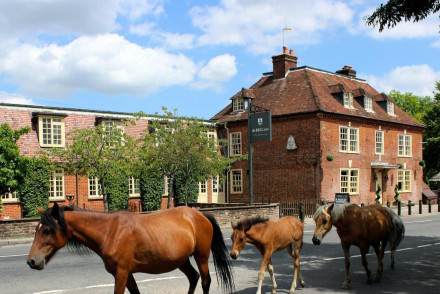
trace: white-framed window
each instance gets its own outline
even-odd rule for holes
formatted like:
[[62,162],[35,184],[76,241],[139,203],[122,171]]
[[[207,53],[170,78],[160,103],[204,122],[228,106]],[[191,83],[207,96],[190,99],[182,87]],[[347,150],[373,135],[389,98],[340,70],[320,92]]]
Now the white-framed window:
[[65,123],[63,117],[39,116],[38,119],[39,141],[41,147],[65,147]]
[[348,92],[345,92],[343,97],[344,107],[347,108],[353,108],[353,94]]
[[93,199],[99,199],[103,198],[102,189],[102,188],[97,177],[89,177],[88,180],[88,197]]
[[129,179],[129,197],[136,197],[140,196],[140,181],[139,179],[132,176],[130,176]]
[[62,169],[58,169],[52,172],[49,180],[50,184],[49,193],[49,200],[61,200],[65,198],[64,179],[64,173]]
[[412,152],[411,135],[401,134],[399,134],[398,137],[398,156],[403,157],[410,157],[412,156]]
[[411,192],[411,170],[398,170],[398,187],[400,192]]
[[217,176],[212,178],[212,192],[213,194],[220,193],[224,193],[224,183],[222,183],[219,176]]
[[106,120],[102,122],[106,138],[107,137],[111,139],[108,143],[109,146],[113,146],[117,143],[123,144],[123,138],[119,137],[122,136],[124,132],[123,123],[120,121],[110,120]]
[[359,169],[354,169],[348,168],[346,169],[341,169],[340,172],[340,192],[343,193],[355,194],[359,194]]
[[237,112],[244,111],[244,100],[241,96],[240,98],[237,98],[233,99],[232,103],[233,105],[233,112]]
[[387,101],[387,113],[392,116],[396,115],[395,114],[394,110],[395,106],[394,108],[394,103],[390,101]]
[[339,131],[339,150],[340,152],[353,153],[358,153],[359,151],[359,130],[358,128],[344,127],[340,126]]
[[364,99],[364,107],[367,112],[373,112],[373,99],[371,97],[365,96]]
[[242,170],[240,169],[233,169],[235,170],[231,170],[231,193],[234,194],[241,193],[243,192],[242,185]]
[[375,134],[375,154],[384,154],[384,132],[382,131],[376,131]]
[[241,132],[232,132],[234,133],[230,133],[230,156],[240,156],[242,153],[242,147]]
[[207,194],[207,182],[206,180],[204,181],[199,182],[199,194]]
[[1,198],[3,202],[7,203],[10,202],[19,202],[19,199],[18,194],[15,190],[14,192],[7,192],[4,194],[3,194]]

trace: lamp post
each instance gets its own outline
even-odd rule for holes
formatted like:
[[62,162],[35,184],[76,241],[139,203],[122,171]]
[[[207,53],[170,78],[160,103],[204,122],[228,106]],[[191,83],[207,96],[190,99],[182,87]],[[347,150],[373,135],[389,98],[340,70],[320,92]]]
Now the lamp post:
[[72,206],[72,204],[74,196],[73,194],[67,194],[66,197],[69,202],[69,206]]
[[251,115],[252,98],[247,98],[248,106],[248,136],[249,156],[248,162],[249,164],[249,199],[250,205],[253,205],[253,178],[252,153],[251,131],[251,119],[250,121]]

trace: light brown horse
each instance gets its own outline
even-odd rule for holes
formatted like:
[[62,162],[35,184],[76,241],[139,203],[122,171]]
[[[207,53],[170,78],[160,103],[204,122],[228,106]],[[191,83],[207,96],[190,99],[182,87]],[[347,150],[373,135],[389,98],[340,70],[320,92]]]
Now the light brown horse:
[[291,216],[287,216],[275,221],[259,217],[247,218],[237,222],[236,224],[231,223],[233,230],[231,237],[232,241],[232,249],[229,255],[235,260],[247,243],[253,244],[261,254],[263,258],[258,277],[259,282],[256,294],[261,294],[262,283],[265,275],[265,271],[267,266],[272,282],[273,289],[272,294],[276,293],[277,286],[274,274],[274,269],[271,261],[271,257],[274,252],[287,248],[287,252],[293,259],[293,264],[294,272],[292,285],[289,294],[294,293],[297,283],[297,277],[301,285],[305,287],[305,282],[300,271],[300,250],[302,246],[303,238],[303,224],[296,218]]
[[[103,260],[106,270],[114,276],[115,280],[114,293],[120,294],[124,293],[126,286],[130,293],[140,293],[133,275],[136,272],[155,274],[168,272],[178,268],[186,275],[189,281],[189,293],[194,293],[200,275],[204,294],[208,294],[211,281],[208,264],[211,249],[218,279],[225,291],[233,292],[234,284],[228,254],[220,228],[212,215],[204,214],[187,207],[181,207],[149,214],[140,214],[128,212],[120,212],[108,213],[75,210],[69,207],[60,207],[55,203],[53,207],[46,210],[39,209],[42,216],[36,228],[35,238],[28,257],[27,262],[32,269],[42,270],[59,249],[67,245],[74,249],[84,245],[99,255]],[[189,261],[190,256],[194,256],[199,272],[194,269]]]
[[362,259],[362,263],[366,271],[367,279],[367,283],[372,283],[371,271],[369,270],[366,255],[369,250],[369,246],[373,247],[377,256],[378,264],[375,280],[379,283],[383,269],[383,259],[386,246],[389,243],[391,251],[391,267],[394,268],[394,253],[404,236],[405,229],[402,222],[392,209],[383,207],[377,204],[361,207],[355,204],[333,204],[329,205],[324,205],[318,208],[314,215],[316,226],[312,240],[315,245],[319,245],[326,234],[331,230],[332,226],[336,227],[344,253],[345,261],[345,279],[342,285],[343,290],[350,288],[351,278],[349,268],[350,266],[349,249],[352,244],[360,248]]

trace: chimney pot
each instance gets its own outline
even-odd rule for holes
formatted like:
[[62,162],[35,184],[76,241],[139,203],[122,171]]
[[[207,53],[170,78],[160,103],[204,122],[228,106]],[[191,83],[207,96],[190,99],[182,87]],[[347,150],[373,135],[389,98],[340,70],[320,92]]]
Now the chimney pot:
[[286,54],[288,53],[288,48],[285,46],[283,46],[283,53]]
[[294,50],[292,49],[290,49],[289,54],[291,55],[295,55],[294,52]]
[[276,79],[280,79],[284,78],[286,74],[289,70],[291,68],[296,68],[297,66],[297,61],[298,57],[294,55],[294,52],[291,48],[290,53],[286,46],[283,46],[283,54],[272,56],[273,66],[273,78]]
[[340,70],[336,71],[336,73],[352,77],[356,77],[356,71],[352,69],[352,66],[346,65]]

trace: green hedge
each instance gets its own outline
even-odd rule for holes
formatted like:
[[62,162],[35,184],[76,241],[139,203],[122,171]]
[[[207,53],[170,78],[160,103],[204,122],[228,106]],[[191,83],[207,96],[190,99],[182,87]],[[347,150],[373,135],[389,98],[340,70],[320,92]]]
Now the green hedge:
[[161,170],[153,168],[147,169],[142,173],[140,180],[140,187],[141,199],[142,207],[143,211],[149,211],[160,210],[161,206],[162,197],[164,186],[163,174]]
[[[175,182],[174,188],[175,202],[179,204],[184,204],[185,202],[186,189],[184,180],[181,176],[177,176]],[[189,184],[188,185],[188,203],[197,203],[199,190],[199,182],[195,180],[190,180]]]
[[49,205],[49,192],[50,184],[48,180],[51,174],[51,166],[49,161],[42,158],[31,157],[23,159],[24,180],[23,184],[18,191],[23,213],[23,217],[39,217],[40,215],[36,208],[39,207],[46,209]]
[[109,211],[125,210],[128,209],[129,189],[129,184],[128,175],[124,172],[120,170],[115,170],[110,177],[110,179],[107,179],[106,190],[108,201]]

